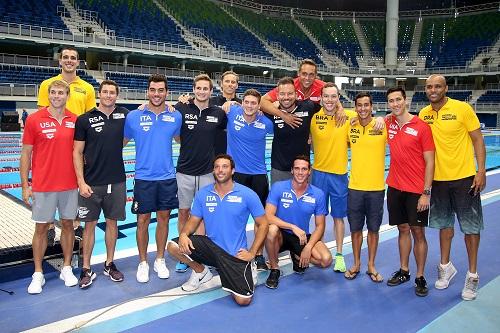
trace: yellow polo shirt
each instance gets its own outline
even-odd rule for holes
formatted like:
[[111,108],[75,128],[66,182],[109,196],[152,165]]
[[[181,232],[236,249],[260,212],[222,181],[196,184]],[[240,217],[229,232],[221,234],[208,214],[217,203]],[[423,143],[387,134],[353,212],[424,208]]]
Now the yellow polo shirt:
[[372,129],[375,124],[375,118],[368,125],[364,127],[359,124],[352,126],[349,131],[349,139],[351,151],[351,166],[349,184],[350,189],[366,191],[380,191],[385,189],[385,159],[387,136],[387,130],[383,129],[379,131]]
[[326,115],[322,107],[319,112],[313,115],[310,126],[314,155],[314,160],[313,169],[324,172],[339,174],[343,174],[347,173],[347,167],[348,155],[347,157],[349,123],[350,119],[357,116],[356,112],[349,110],[345,110],[346,114],[348,118],[342,127],[336,127],[335,117]]
[[438,112],[434,111],[430,105],[420,110],[419,117],[428,124],[431,128],[436,149],[434,180],[441,181],[459,180],[476,174],[476,167],[474,159],[474,151],[472,141],[469,132],[479,129],[480,125],[478,118],[471,106],[467,103],[449,98],[447,102]]
[[[66,104],[66,108],[78,116],[96,107],[96,100],[94,87],[77,76],[77,77],[74,81],[70,83],[70,95]],[[56,80],[63,80],[62,74],[60,74],[51,78],[44,80],[40,85],[37,105],[44,107],[49,106],[49,98],[48,87],[50,83]]]

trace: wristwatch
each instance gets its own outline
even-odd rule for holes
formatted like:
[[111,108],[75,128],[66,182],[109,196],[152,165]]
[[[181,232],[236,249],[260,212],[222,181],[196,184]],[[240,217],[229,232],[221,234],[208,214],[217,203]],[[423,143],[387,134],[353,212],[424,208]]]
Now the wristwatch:
[[427,188],[429,189],[424,189],[422,193],[423,195],[427,195],[430,196],[431,194],[431,188]]

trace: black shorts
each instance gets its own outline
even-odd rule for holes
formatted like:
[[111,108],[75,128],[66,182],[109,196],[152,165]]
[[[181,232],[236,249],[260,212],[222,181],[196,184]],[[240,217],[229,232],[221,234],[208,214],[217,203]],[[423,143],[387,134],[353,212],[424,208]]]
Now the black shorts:
[[366,220],[367,230],[373,232],[378,232],[383,218],[383,208],[385,191],[365,191],[349,189],[348,192],[348,220],[351,232],[355,232],[362,231]]
[[474,195],[469,192],[473,182],[474,176],[461,179],[450,181],[433,181],[430,214],[430,226],[437,229],[449,228],[453,228],[455,223],[455,214],[459,223],[461,231],[465,234],[479,234],[484,227],[482,209],[480,194]]
[[248,187],[254,191],[258,196],[264,208],[266,203],[269,192],[269,186],[268,179],[266,174],[262,174],[254,175],[235,172],[233,178],[234,181],[238,183]]
[[131,209],[133,214],[143,214],[160,211],[175,209],[179,207],[179,203],[177,195],[177,182],[175,178],[173,179],[150,181],[136,179],[134,183],[134,198]]
[[[252,274],[252,262],[247,262],[232,256],[206,236],[202,235],[189,235],[195,249],[194,249],[189,257],[193,260],[202,264],[215,267],[218,271],[223,289],[236,295],[242,297],[252,297],[255,289]],[[178,243],[178,237],[171,240]]]
[[[301,246],[299,238],[294,234],[283,229],[280,229],[283,241],[281,246],[279,250],[279,252],[290,251],[291,255],[295,254],[295,255],[300,257],[302,251],[306,244],[302,245]],[[312,234],[307,234],[307,240],[308,242]]]
[[417,212],[417,207],[418,201],[421,195],[419,194],[409,192],[401,191],[391,187],[388,187],[387,194],[387,205],[389,216],[389,225],[398,225],[407,223],[411,226],[418,226],[425,227],[428,225],[429,209],[421,212]]
[[91,186],[93,192],[89,198],[79,195],[78,204],[79,205],[77,219],[83,222],[89,222],[98,220],[102,210],[106,219],[117,220],[124,221],[126,216],[125,210],[126,198],[126,186],[124,182],[114,184]]

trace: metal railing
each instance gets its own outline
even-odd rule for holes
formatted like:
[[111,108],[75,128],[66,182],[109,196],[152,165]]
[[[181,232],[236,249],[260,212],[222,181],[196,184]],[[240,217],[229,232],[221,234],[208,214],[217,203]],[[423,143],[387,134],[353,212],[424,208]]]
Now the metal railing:
[[[270,85],[274,85],[276,84],[278,79],[274,78],[270,78],[258,76],[248,75],[243,75],[239,74],[238,76],[239,78],[239,82],[252,83]],[[211,74],[211,78],[214,80],[219,81],[222,74],[221,72],[215,72]]]
[[25,55],[12,54],[4,53],[0,53],[0,63],[2,64],[23,65],[30,66],[53,67],[58,67],[58,61],[50,57],[45,57]]
[[134,74],[142,74],[147,75],[157,73],[165,74],[167,76],[184,77],[189,78],[193,78],[198,75],[203,73],[202,71],[190,70],[189,69],[183,70],[175,68],[159,67],[140,65],[129,64],[125,66],[125,65],[118,63],[103,62],[99,64],[99,70],[107,72],[129,73]]

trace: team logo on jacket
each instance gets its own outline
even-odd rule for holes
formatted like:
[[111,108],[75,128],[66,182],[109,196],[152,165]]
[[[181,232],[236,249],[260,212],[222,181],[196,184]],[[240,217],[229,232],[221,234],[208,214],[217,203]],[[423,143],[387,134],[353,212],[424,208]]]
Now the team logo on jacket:
[[70,121],[66,121],[65,123],[65,127],[68,128],[75,128],[75,123]]
[[78,217],[81,218],[85,218],[89,212],[89,209],[86,207],[79,207],[78,212]]

